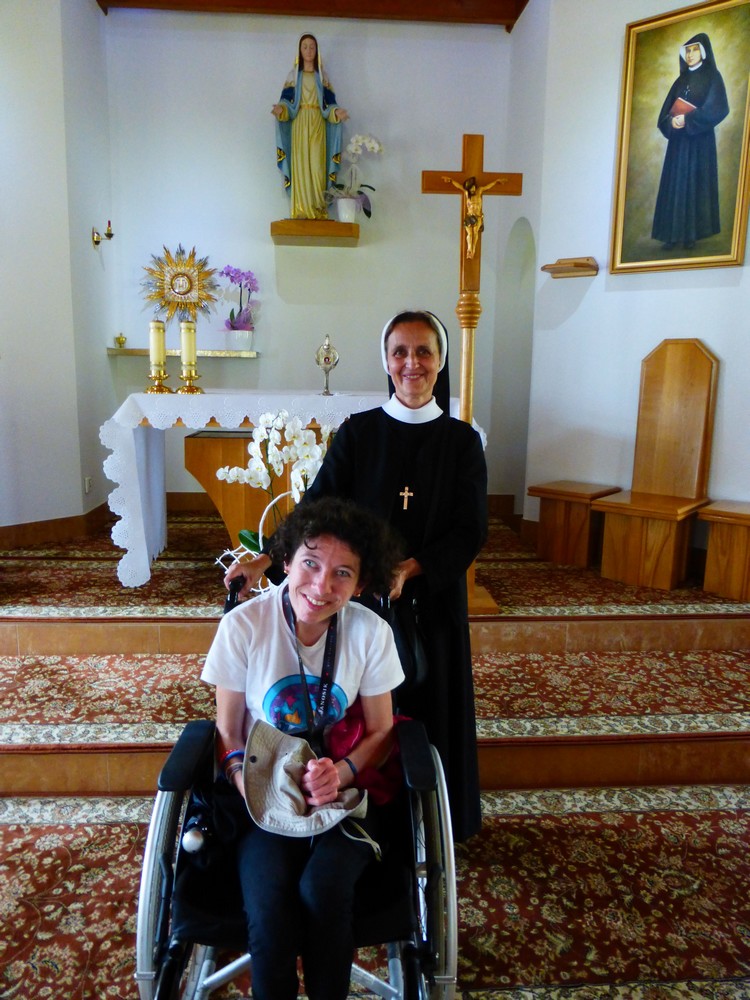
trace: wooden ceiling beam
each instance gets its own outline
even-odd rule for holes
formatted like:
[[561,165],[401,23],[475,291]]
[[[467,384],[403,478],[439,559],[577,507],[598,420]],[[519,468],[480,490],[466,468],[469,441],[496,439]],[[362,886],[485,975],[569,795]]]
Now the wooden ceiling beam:
[[111,9],[118,8],[204,12],[209,13],[241,13],[311,17],[322,17],[483,24],[504,26],[510,31],[529,0],[407,0],[360,0],[356,6],[348,0],[257,0],[253,3],[248,0],[96,0],[105,14]]

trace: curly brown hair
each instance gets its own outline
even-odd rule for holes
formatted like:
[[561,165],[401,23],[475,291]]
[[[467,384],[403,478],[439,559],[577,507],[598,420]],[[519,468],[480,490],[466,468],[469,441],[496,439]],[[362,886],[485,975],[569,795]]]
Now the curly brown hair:
[[301,544],[322,536],[330,536],[346,544],[360,559],[360,582],[367,593],[387,594],[397,565],[403,557],[401,544],[388,524],[379,516],[349,500],[336,497],[323,497],[297,506],[280,524],[269,543],[269,555],[277,565],[290,562]]

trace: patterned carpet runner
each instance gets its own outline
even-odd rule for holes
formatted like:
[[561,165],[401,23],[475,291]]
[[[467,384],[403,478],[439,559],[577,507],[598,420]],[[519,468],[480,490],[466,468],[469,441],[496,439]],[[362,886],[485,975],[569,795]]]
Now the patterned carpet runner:
[[[459,998],[473,1000],[750,1000],[750,790],[746,787],[711,787],[483,793],[485,820],[481,834],[456,849],[459,896]],[[0,997],[12,1000],[131,998],[138,995],[132,979],[136,896],[151,799],[0,799]],[[524,654],[485,652],[474,655],[479,738],[747,731],[750,720],[750,658],[746,652],[703,652]],[[116,655],[100,656],[0,656],[0,744],[11,746],[171,743],[188,718],[213,715],[211,692],[198,682],[202,655]],[[206,515],[171,516],[168,549],[154,563],[152,580],[142,588],[123,589],[115,574],[120,555],[107,534],[70,546],[41,545],[0,554],[0,619],[217,619],[221,611],[223,571],[214,561],[228,543],[220,520]],[[692,586],[665,593],[603,581],[596,572],[544,564],[501,522],[493,520],[487,544],[477,563],[477,582],[488,589],[504,618],[699,616],[747,617],[750,606],[717,599]],[[230,987],[216,998],[241,995]]]
[[[478,737],[482,739],[546,736],[747,732],[750,728],[750,651],[594,652],[563,655],[532,653],[487,653],[474,655]],[[204,657],[199,654],[114,654],[83,656],[0,656],[0,746],[173,743],[188,719],[214,716],[213,691],[199,681]]]
[[[215,561],[229,543],[223,524],[216,516],[198,514],[170,515],[168,548],[154,561],[151,580],[140,588],[124,588],[116,577],[116,564],[122,554],[106,532],[94,538],[63,546],[42,545],[0,553],[0,618],[98,618],[214,618],[220,613],[223,571]],[[496,600],[501,617],[510,618],[700,614],[749,615],[750,606],[710,595],[693,586],[667,592],[633,587],[602,579],[595,570],[556,566],[537,560],[534,553],[500,520],[492,519],[487,543],[476,564],[476,580]]]
[[[745,788],[628,789],[567,792],[485,794],[483,832],[457,849],[459,908],[459,997],[504,1000],[564,1000],[702,998],[745,1000],[750,996],[750,863],[746,846],[750,837],[750,792]],[[120,1000],[137,996],[133,982],[135,909],[144,839],[152,802],[146,799],[82,799],[38,800],[0,799],[0,997],[29,1000],[107,997]],[[230,987],[216,997],[239,997]]]

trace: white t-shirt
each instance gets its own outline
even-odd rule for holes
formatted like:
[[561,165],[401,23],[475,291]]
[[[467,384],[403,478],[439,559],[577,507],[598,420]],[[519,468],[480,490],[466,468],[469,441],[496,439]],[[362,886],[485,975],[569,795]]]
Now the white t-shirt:
[[[275,587],[238,606],[223,617],[206,659],[201,678],[204,682],[246,694],[245,737],[253,721],[261,719],[284,731],[293,733],[306,727],[306,722],[295,640],[284,616],[281,595],[284,587]],[[390,627],[371,610],[349,602],[338,613],[337,642],[334,673],[327,720],[330,724],[341,718],[358,695],[373,696],[392,691],[404,678]],[[313,709],[316,705],[326,639],[325,633],[313,646],[299,646]]]

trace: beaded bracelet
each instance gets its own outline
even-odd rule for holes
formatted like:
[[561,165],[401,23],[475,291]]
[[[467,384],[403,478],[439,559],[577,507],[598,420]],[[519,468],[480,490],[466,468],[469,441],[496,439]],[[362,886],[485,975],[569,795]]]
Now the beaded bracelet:
[[235,757],[244,756],[244,748],[237,748],[228,751],[223,754],[220,759],[219,763],[220,767],[224,767],[229,760]]
[[235,774],[243,770],[243,764],[238,762],[233,764],[226,768],[224,773],[226,778],[227,782],[231,783]]
[[354,764],[349,757],[344,757],[343,760],[348,765],[351,770],[354,777],[356,778],[358,774],[358,770]]

